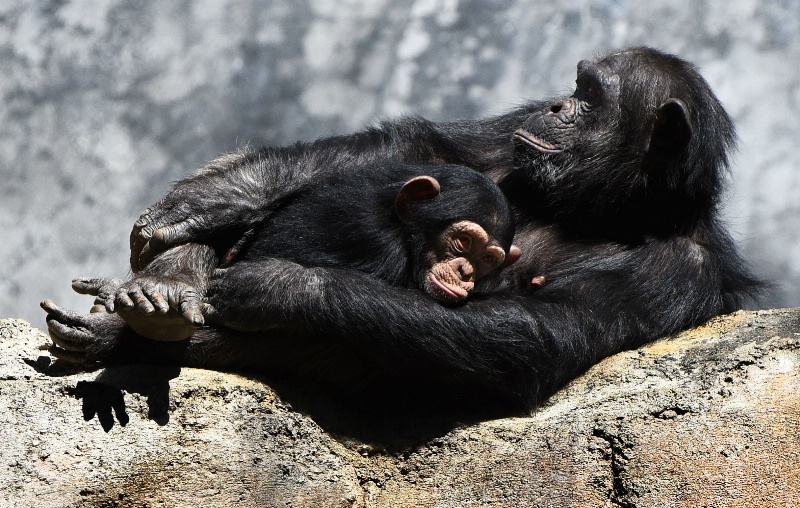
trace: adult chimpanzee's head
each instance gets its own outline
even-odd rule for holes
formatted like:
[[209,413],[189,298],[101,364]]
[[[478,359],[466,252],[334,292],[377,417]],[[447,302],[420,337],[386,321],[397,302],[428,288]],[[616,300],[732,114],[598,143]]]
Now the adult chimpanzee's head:
[[496,184],[485,176],[465,167],[455,166],[431,166],[424,169],[427,174],[416,176],[403,184],[396,197],[395,210],[406,230],[414,266],[414,276],[420,288],[439,301],[445,303],[463,302],[472,290],[476,280],[516,261],[520,255],[520,249],[511,244],[514,233],[514,222],[508,202]]
[[525,172],[534,189],[534,204],[544,215],[578,229],[607,233],[612,230],[622,235],[667,234],[689,227],[692,222],[708,215],[719,197],[722,173],[728,163],[728,153],[735,143],[734,125],[708,85],[694,66],[676,57],[648,48],[635,48],[610,54],[596,61],[581,61],[578,66],[575,92],[569,97],[557,100],[531,115],[515,134],[515,170]]

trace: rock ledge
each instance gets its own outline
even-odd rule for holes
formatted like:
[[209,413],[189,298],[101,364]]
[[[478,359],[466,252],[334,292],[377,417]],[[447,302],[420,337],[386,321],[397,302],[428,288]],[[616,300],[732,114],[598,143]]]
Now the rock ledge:
[[493,420],[453,428],[404,447],[383,447],[332,431],[286,405],[270,387],[254,379],[211,371],[143,366],[115,367],[92,373],[56,372],[41,347],[48,339],[44,333],[17,319],[0,320],[0,406],[7,408],[0,415],[0,506],[207,506],[377,507],[381,506],[504,507],[797,506],[800,489],[800,309],[741,312],[716,319],[698,328],[607,359],[562,390],[530,417]]

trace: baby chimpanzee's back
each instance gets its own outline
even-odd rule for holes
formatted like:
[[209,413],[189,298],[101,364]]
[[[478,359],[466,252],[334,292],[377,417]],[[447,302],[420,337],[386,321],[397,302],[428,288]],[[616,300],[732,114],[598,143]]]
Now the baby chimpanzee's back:
[[520,251],[511,245],[514,232],[513,216],[502,192],[489,178],[468,168],[454,165],[419,166],[388,163],[380,165],[362,166],[332,173],[285,204],[270,217],[239,256],[242,260],[274,257],[292,260],[307,266],[351,268],[371,274],[396,286],[421,288],[441,302],[458,302],[466,298],[475,280],[516,259]]

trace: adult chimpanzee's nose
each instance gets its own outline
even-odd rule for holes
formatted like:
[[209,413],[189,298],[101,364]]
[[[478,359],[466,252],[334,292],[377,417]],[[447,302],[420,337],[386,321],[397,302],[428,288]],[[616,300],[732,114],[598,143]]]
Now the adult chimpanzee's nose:
[[551,106],[550,111],[554,114],[573,115],[575,111],[575,101],[570,98],[559,101],[555,104]]

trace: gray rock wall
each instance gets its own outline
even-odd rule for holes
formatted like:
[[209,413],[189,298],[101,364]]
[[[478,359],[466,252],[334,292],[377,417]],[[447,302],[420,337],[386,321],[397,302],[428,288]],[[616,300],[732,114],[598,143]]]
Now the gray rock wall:
[[69,280],[78,275],[123,275],[127,268],[127,234],[140,211],[163,195],[171,183],[220,153],[244,144],[276,144],[352,131],[378,118],[413,112],[439,121],[501,112],[526,98],[559,94],[572,89],[576,61],[621,46],[647,44],[680,54],[698,64],[738,124],[741,141],[725,213],[743,250],[761,274],[782,284],[765,306],[796,305],[800,302],[800,181],[798,143],[800,133],[800,2],[709,1],[679,0],[663,3],[625,1],[385,0],[130,2],[4,0],[0,5],[0,253],[0,315],[26,318],[41,327],[44,319],[36,303],[46,296],[70,307],[88,308],[89,300],[70,293]]

